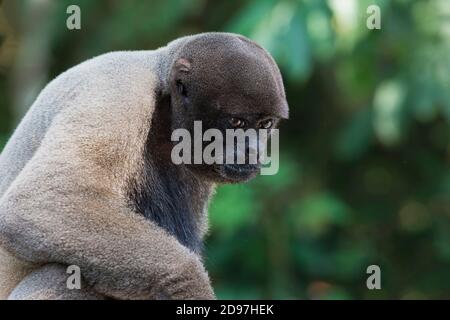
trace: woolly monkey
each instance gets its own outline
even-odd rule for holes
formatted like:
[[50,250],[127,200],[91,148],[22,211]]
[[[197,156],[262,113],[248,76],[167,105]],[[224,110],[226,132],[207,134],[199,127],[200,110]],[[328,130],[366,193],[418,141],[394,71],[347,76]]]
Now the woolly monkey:
[[[202,239],[207,229],[207,204],[216,184],[249,180],[258,173],[259,165],[205,165],[175,165],[171,160],[171,132],[179,127],[192,131],[194,120],[202,121],[204,128],[216,128],[222,131],[228,128],[274,128],[282,118],[288,118],[288,108],[280,72],[270,55],[255,43],[239,35],[224,33],[205,33],[180,38],[157,50],[113,52],[86,61],[61,74],[44,88],[10,139],[0,156],[0,298],[25,299],[213,299],[214,294],[201,260]],[[66,267],[70,265],[79,265],[83,279],[81,291],[66,289]]]

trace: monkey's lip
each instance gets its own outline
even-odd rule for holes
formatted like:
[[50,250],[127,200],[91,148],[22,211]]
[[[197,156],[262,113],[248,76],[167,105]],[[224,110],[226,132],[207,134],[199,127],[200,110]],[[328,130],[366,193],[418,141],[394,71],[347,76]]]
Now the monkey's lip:
[[257,171],[261,168],[260,167],[259,165],[247,164],[224,164],[224,167],[232,171],[241,172]]
[[224,172],[227,178],[231,178],[233,180],[242,180],[248,179],[255,175],[259,172],[261,166],[257,165],[252,165],[246,164],[242,165],[236,164],[224,164],[223,167],[224,168]]

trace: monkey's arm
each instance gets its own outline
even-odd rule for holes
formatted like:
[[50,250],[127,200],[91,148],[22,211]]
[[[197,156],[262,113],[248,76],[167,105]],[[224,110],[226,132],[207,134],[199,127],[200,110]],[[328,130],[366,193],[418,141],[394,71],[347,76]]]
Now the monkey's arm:
[[[0,242],[7,250],[23,260],[35,263],[57,263],[65,265],[76,265],[80,267],[82,276],[95,291],[109,297],[122,299],[159,298],[190,299],[207,299],[215,298],[208,277],[198,256],[179,243],[177,239],[155,224],[136,213],[129,203],[124,185],[123,169],[130,162],[138,161],[123,158],[136,153],[133,145],[128,153],[120,139],[128,135],[116,129],[117,137],[108,137],[104,140],[88,130],[92,127],[78,129],[69,116],[65,116],[55,121],[38,150],[11,185],[0,200]],[[76,117],[79,122],[81,115]]]
[[[3,243],[9,251],[26,260],[37,263],[53,262],[68,265],[76,265],[80,267],[82,276],[95,291],[109,297],[124,299],[166,298],[171,299],[210,299],[214,298],[208,277],[199,258],[160,228],[125,208],[121,208],[102,194],[88,195],[92,190],[83,191],[77,190],[74,196],[67,188],[61,187],[54,193],[42,193],[40,198],[23,196],[32,194],[36,181],[29,181],[28,186],[15,183],[0,205],[0,210],[3,211],[0,234]],[[70,196],[80,207],[65,208],[55,200]],[[14,194],[15,187],[22,192]]]
[[101,300],[105,298],[96,293],[90,288],[84,284],[78,289],[68,289],[66,282],[68,275],[64,266],[56,264],[48,264],[32,272],[23,279],[15,288],[8,298],[10,300]]

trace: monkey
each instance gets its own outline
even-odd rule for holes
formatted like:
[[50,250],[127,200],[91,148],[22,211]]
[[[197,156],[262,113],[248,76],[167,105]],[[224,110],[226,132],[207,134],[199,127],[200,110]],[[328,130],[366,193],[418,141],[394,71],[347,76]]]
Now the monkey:
[[[289,111],[281,73],[273,58],[264,48],[244,36],[232,33],[208,32],[179,38],[155,50],[109,52],[85,61],[60,74],[42,90],[10,138],[0,156],[0,299],[216,299],[215,295],[202,259],[202,243],[208,230],[207,209],[218,184],[246,182],[255,177],[260,169],[260,164],[173,164],[170,157],[173,144],[170,133],[182,127],[192,133],[194,121],[202,121],[204,127],[220,129],[276,128],[282,119],[287,119]],[[79,266],[82,277],[82,289],[73,291],[66,288],[66,268],[71,265]]]

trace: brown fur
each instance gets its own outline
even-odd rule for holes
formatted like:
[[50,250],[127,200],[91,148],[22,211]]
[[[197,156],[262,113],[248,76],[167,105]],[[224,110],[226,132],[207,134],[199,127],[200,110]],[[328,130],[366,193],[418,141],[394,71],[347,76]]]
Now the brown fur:
[[[109,297],[120,299],[172,298],[177,299],[210,299],[215,297],[203,265],[197,243],[207,231],[206,207],[215,185],[215,180],[184,167],[177,168],[168,162],[167,155],[170,146],[163,128],[157,126],[172,128],[182,127],[192,120],[181,112],[181,105],[173,95],[176,90],[174,77],[175,63],[179,58],[185,58],[193,72],[199,68],[198,60],[226,63],[233,73],[230,78],[221,76],[216,80],[232,90],[229,101],[238,101],[239,92],[247,88],[247,106],[241,106],[244,114],[251,113],[287,117],[287,106],[279,72],[269,55],[248,40],[231,34],[212,33],[183,38],[155,51],[109,53],[80,64],[59,76],[44,89],[0,156],[0,169],[4,175],[0,183],[0,298],[41,299],[73,299]],[[64,265],[79,265],[88,290],[75,294],[57,286],[64,285]],[[245,76],[240,83],[238,70],[230,59],[221,59],[223,53],[211,52],[221,42],[223,50],[240,50],[239,54],[251,54],[243,65]],[[189,81],[198,85],[194,91],[194,100],[207,99],[217,101],[216,91],[203,87],[199,80],[200,74]],[[178,209],[187,207],[184,220],[174,219]],[[192,223],[193,235],[185,235],[184,223]],[[45,277],[55,279],[50,285],[40,284]],[[224,90],[220,96],[221,105],[228,104]],[[164,178],[164,172],[170,172],[172,178]],[[183,196],[181,200],[175,197],[180,191]],[[234,79],[235,83],[226,85]]]

